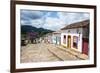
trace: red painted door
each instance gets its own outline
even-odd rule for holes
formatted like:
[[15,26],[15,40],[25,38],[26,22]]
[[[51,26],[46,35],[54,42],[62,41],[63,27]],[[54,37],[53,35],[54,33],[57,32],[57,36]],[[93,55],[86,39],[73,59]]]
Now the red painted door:
[[82,53],[88,55],[89,48],[88,45],[89,44],[88,39],[84,38],[83,37],[83,41],[82,45],[83,43],[82,48]]

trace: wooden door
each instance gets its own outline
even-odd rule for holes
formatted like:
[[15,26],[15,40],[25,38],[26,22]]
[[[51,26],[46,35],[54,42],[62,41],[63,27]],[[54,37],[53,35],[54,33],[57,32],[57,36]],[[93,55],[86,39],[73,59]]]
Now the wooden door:
[[71,37],[72,36],[68,35],[67,46],[69,48],[71,48]]
[[88,39],[83,38],[82,49],[82,53],[88,55],[89,48],[88,45],[89,44]]

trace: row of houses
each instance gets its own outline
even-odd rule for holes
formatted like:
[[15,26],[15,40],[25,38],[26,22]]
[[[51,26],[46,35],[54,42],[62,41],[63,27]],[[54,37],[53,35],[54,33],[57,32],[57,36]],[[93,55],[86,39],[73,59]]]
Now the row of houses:
[[65,49],[73,49],[80,52],[85,54],[88,55],[89,47],[89,20],[83,20],[85,21],[76,22],[78,23],[73,23],[69,25],[66,26],[60,30],[52,33],[50,33],[44,36],[46,37],[43,39],[49,43],[60,45],[64,46],[65,47],[67,48]]

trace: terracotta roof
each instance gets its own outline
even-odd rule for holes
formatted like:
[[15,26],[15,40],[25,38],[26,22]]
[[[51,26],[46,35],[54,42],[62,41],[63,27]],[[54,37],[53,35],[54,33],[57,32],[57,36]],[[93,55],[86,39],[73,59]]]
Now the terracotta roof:
[[75,28],[87,27],[89,24],[89,20],[84,20],[84,21],[73,23],[69,25],[68,25],[65,27],[60,30],[62,30]]

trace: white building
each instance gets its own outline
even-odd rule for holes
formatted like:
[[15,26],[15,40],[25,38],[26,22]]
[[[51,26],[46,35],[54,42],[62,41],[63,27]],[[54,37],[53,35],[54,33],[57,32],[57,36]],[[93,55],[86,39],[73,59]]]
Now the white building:
[[57,44],[60,45],[61,43],[61,30],[59,31],[53,32],[52,35],[52,40],[53,44]]
[[89,46],[88,47],[89,41],[89,20],[84,20],[86,21],[83,21],[71,24],[61,29],[63,32],[61,34],[61,45],[68,48],[69,50],[70,48],[85,54],[88,54]]

